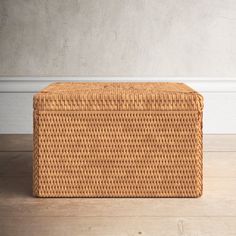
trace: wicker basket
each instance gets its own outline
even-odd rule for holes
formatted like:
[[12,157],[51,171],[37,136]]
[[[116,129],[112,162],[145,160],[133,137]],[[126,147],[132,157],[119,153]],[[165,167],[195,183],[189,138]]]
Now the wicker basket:
[[33,165],[33,195],[41,197],[199,197],[202,193],[202,121],[203,99],[201,95],[182,83],[68,83],[53,83],[34,96],[34,142]]

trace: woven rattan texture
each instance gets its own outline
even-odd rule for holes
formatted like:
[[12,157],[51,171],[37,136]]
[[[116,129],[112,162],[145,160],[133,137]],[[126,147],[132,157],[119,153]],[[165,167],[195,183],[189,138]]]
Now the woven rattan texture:
[[[34,105],[34,146],[33,169],[33,191],[35,196],[48,197],[197,197],[201,195],[202,189],[202,96],[184,86],[176,92],[165,91],[165,98],[169,96],[172,100],[171,109],[183,100],[177,99],[185,94],[185,101],[195,105],[188,110],[184,109],[180,110],[168,109],[151,110],[138,109],[139,100],[134,100],[132,110],[113,110],[95,109],[96,101],[83,103],[83,99],[88,98],[88,94],[84,95],[78,101],[78,87],[74,90],[70,88],[70,92],[60,84],[60,93],[54,85],[35,96]],[[82,104],[91,104],[83,107],[87,109],[74,110],[72,105],[68,107],[69,97],[74,102],[70,103],[78,108]],[[54,98],[61,110],[44,109],[54,107],[47,103],[54,103]],[[140,91],[144,100],[150,95],[150,89]],[[129,98],[122,102],[128,104],[133,98],[131,89]],[[113,96],[109,103],[117,107],[117,101]],[[156,99],[164,92],[156,89]],[[145,108],[156,106],[143,103]],[[111,88],[117,88],[116,84],[112,84]],[[87,87],[95,85],[87,83]],[[118,84],[121,92],[122,85]],[[155,99],[148,102],[154,103]],[[97,92],[101,93],[100,88]]]
[[34,108],[38,110],[50,110],[54,111],[61,110],[97,110],[97,111],[101,110],[105,111],[110,110],[130,111],[131,110],[182,110],[201,110],[203,105],[202,100],[202,96],[184,84],[180,83],[56,83],[50,85],[45,89],[34,97]]

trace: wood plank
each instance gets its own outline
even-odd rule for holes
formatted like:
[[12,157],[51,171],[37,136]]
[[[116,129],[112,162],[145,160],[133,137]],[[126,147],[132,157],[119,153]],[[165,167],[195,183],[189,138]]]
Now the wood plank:
[[236,152],[205,152],[204,155],[203,161],[204,173],[204,177],[236,177]]
[[204,179],[204,195],[200,198],[132,198],[99,198],[33,198],[31,194],[31,189],[32,183],[31,178],[27,177],[16,178],[4,177],[0,177],[0,216],[71,216],[69,217],[78,216],[165,216],[163,217],[172,216],[229,216],[236,216],[236,178],[208,177]]
[[221,134],[223,135],[204,135],[203,142],[204,140],[204,151],[208,152],[211,151],[236,151],[236,135],[225,135]]
[[17,177],[28,176],[32,176],[32,152],[0,152],[0,176],[5,176],[13,177],[13,176]]
[[[236,152],[204,152],[204,177],[208,176],[211,177],[236,177]],[[13,176],[17,177],[32,176],[32,152],[0,152],[0,176],[5,176],[13,177]]]
[[[32,151],[32,134],[0,134],[0,151]],[[236,151],[236,135],[204,135],[203,142],[204,140],[204,151],[208,152],[211,151]]]
[[9,236],[18,236],[27,235],[36,236],[40,235],[61,236],[69,235],[72,236],[120,236],[157,236],[177,236],[201,236],[231,236],[236,235],[236,217],[219,217],[215,218],[207,217],[166,217],[162,218],[158,217],[9,217],[0,218],[0,235]]
[[32,151],[32,134],[0,134],[0,151]]

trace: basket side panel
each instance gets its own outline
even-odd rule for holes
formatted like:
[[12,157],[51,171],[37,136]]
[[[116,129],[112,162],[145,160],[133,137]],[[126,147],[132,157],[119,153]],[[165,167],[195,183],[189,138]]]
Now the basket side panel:
[[[35,117],[36,124],[34,146],[34,194],[43,197],[199,197],[202,193],[202,113],[197,111],[99,111],[41,111]],[[40,128],[40,148],[38,142],[39,130]]]
[[33,158],[32,162],[33,172],[33,195],[35,196],[39,196],[39,116],[37,111],[35,110],[34,109],[33,116],[33,154],[32,158]]

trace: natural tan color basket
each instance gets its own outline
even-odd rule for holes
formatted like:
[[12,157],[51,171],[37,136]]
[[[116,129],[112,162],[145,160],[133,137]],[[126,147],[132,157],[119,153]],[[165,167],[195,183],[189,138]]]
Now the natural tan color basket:
[[202,123],[203,97],[198,93],[182,83],[67,83],[53,83],[34,96],[34,142],[33,165],[33,195],[41,197],[199,197],[202,193]]

